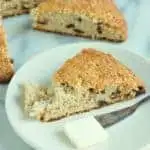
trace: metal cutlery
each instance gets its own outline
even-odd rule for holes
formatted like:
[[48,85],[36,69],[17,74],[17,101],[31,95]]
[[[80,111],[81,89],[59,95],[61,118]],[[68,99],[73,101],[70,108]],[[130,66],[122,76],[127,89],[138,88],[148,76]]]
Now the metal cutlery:
[[123,120],[134,113],[137,109],[138,108],[143,104],[147,102],[149,99],[150,101],[150,94],[144,94],[144,96],[142,96],[141,100],[135,104],[126,108],[116,111],[114,111],[110,113],[105,114],[98,116],[100,115],[95,116],[95,119],[105,128],[109,127]]

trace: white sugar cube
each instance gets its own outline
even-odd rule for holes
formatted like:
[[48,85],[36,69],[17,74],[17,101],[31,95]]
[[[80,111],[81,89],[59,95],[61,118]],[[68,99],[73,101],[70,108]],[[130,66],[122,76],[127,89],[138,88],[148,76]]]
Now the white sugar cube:
[[65,134],[67,135],[73,145],[77,148],[85,148],[94,145],[98,143],[101,143],[106,142],[107,138],[108,140],[108,134],[105,130],[96,119],[93,118],[95,117],[87,117],[89,118],[84,118],[77,120],[71,121],[65,124],[64,129]]

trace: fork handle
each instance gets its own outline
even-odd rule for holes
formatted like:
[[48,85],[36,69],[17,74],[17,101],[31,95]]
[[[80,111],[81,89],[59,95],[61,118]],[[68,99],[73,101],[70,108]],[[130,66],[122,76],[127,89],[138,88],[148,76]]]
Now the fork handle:
[[146,95],[144,99],[139,102],[135,104],[130,107],[129,107],[116,111],[106,114],[101,115],[99,116],[95,116],[95,119],[105,128],[109,127],[123,120],[127,117],[131,115],[135,112],[137,108],[147,101],[150,97],[149,94],[147,97]]
[[106,114],[99,116],[97,116],[95,117],[98,122],[105,128],[109,127],[119,122],[129,116],[135,112],[138,106],[139,105],[134,105],[134,106],[127,108],[117,111]]

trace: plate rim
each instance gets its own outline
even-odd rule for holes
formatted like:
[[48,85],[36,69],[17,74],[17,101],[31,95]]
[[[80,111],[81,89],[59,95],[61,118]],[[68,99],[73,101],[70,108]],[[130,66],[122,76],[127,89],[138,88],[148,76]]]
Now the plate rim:
[[7,100],[9,96],[8,93],[9,90],[11,86],[17,75],[20,72],[29,64],[33,61],[39,57],[40,57],[46,53],[54,53],[52,52],[57,50],[55,49],[61,49],[63,47],[73,47],[79,45],[83,45],[87,44],[88,45],[92,44],[94,45],[93,48],[95,45],[99,45],[99,48],[102,44],[102,50],[104,46],[108,47],[108,49],[112,50],[112,51],[116,49],[116,51],[118,50],[127,51],[131,54],[135,56],[137,56],[141,59],[145,61],[145,63],[149,64],[150,66],[150,61],[148,59],[141,55],[137,53],[132,51],[127,48],[123,48],[126,46],[122,45],[117,45],[113,43],[112,45],[112,43],[98,42],[86,42],[80,41],[82,42],[73,43],[61,44],[55,47],[48,49],[46,49],[43,51],[36,53],[36,55],[32,56],[18,69],[8,85],[8,86],[5,99],[5,109],[7,118],[11,126],[16,134],[28,145],[33,148],[38,149],[42,149],[37,144],[32,141],[28,140],[23,134],[19,132],[19,129],[17,129],[9,116],[8,105],[9,104],[8,100]]

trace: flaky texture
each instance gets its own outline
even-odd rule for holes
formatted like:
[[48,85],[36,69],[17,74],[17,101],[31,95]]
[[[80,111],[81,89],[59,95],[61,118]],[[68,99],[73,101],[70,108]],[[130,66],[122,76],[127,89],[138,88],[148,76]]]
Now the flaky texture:
[[[58,0],[51,0],[40,4],[37,8],[32,10],[32,14],[34,22],[33,23],[33,27],[37,29],[42,30],[61,33],[65,33],[73,35],[81,36],[86,37],[90,37],[94,39],[100,39],[105,38],[111,40],[118,41],[122,41],[126,40],[127,36],[127,26],[123,16],[115,5],[113,1],[107,0],[84,0],[80,1],[76,0],[64,0],[66,1]],[[61,22],[64,18],[65,19],[65,15],[66,15],[71,18],[68,20],[72,23],[66,25],[67,29],[69,27],[66,32],[60,25],[60,28],[52,28],[53,22],[55,22],[56,18],[56,17],[59,18],[58,25],[60,20],[62,26],[65,25]],[[88,33],[85,29],[88,24],[94,27],[92,27],[93,31]],[[80,26],[77,25],[77,21],[75,20],[78,20],[78,24],[79,23],[86,22]],[[73,31],[68,31],[69,29],[73,29]],[[54,15],[54,14],[58,14],[58,16]],[[97,31],[97,33],[91,33]],[[66,21],[64,22],[68,23],[70,23]],[[70,24],[74,26],[69,26]],[[49,20],[49,24],[47,24],[48,22]],[[49,19],[52,18],[54,19]]]
[[24,85],[24,94],[25,112],[27,112],[29,116],[45,122],[60,119],[77,113],[81,113],[86,111],[90,111],[96,109],[115,103],[122,101],[131,100],[137,96],[141,94],[145,93],[145,89],[144,84],[132,71],[122,64],[111,55],[98,51],[94,49],[84,49],[84,50],[72,58],[71,58],[64,63],[52,77],[52,85],[48,88],[44,88],[40,85],[28,84]]
[[7,44],[4,30],[2,26],[2,20],[0,16],[0,83],[4,83],[9,81],[13,75],[14,74],[12,62],[7,53]]

